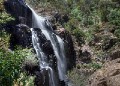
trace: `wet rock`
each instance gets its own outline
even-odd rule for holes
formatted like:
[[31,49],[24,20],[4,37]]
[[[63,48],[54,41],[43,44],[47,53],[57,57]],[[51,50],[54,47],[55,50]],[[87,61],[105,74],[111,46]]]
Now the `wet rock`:
[[11,32],[10,43],[10,48],[13,49],[15,49],[13,48],[17,45],[21,45],[21,46],[26,48],[27,47],[31,47],[32,45],[31,44],[32,42],[31,37],[31,33],[30,29],[27,25],[23,24],[19,24],[17,25],[13,28]]
[[40,71],[38,71],[34,74],[36,75],[34,82],[34,85],[37,86],[45,86],[43,84],[44,80],[43,77],[44,77]]
[[[10,13],[14,18],[15,16],[16,22],[16,24],[18,24],[22,22],[23,23],[29,26],[30,28],[32,25],[32,13],[30,9],[26,6],[25,2],[22,1],[24,0],[5,0],[4,3],[5,8],[8,13]],[[22,21],[21,19],[22,17]]]
[[49,78],[49,74],[48,70],[46,70],[45,68],[40,71],[37,71],[35,75],[36,75],[35,80],[34,79],[35,86],[49,86],[49,80],[48,76]]
[[52,48],[51,42],[48,40],[43,44],[42,45],[43,52],[46,52],[47,55],[50,55],[54,53],[53,49]]
[[88,82],[86,86],[119,86],[120,84],[119,80],[120,82],[120,76],[119,78],[120,74],[120,59],[115,59],[117,60],[113,60],[104,64],[103,68],[102,68],[94,73],[94,74],[90,76]]
[[42,46],[42,44],[44,44],[47,40],[45,36],[42,32],[40,28],[34,28],[34,30],[37,35],[39,39],[40,46]]
[[44,53],[48,56],[52,54],[53,56],[54,53],[51,42],[49,41],[51,40],[47,40],[45,36],[42,32],[40,28],[34,28],[34,30],[38,35],[40,46],[42,48],[43,52],[46,52]]

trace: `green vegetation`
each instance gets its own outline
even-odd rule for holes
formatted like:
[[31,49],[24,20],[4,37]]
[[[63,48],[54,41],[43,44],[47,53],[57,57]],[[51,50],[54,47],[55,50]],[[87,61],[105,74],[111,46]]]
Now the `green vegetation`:
[[[3,27],[4,27],[10,23],[11,22],[15,20],[10,14],[6,13],[5,8],[4,10],[3,1],[5,0],[0,0],[0,86],[34,86],[34,76],[29,76],[24,72],[22,68],[24,64],[23,65],[24,61],[28,60],[28,63],[31,57],[34,58],[35,55],[32,53],[30,49],[23,49],[18,46],[17,45],[16,50],[13,51],[9,50],[9,43],[11,34],[7,33]],[[31,60],[33,61],[33,59]]]
[[101,68],[103,66],[101,64],[94,62],[90,62],[92,63],[82,65],[83,68],[93,69],[96,70]]
[[2,12],[0,15],[0,25],[5,24],[6,24],[11,21],[15,19],[5,12]]
[[0,49],[0,71],[1,69],[0,74],[0,85],[3,86],[12,86],[17,83],[18,84],[22,84],[22,86],[26,86],[26,84],[33,82],[33,79],[29,79],[29,75],[28,77],[22,70],[21,72],[22,65],[25,59],[28,55],[29,52],[30,54],[29,50],[25,49],[26,50],[22,50],[18,49],[20,50],[16,50],[13,52],[7,52],[4,50]]
[[5,49],[9,47],[10,34],[9,34],[2,30],[1,32],[0,30],[0,49]]
[[11,86],[15,83],[13,82],[18,79],[21,72],[20,73],[21,65],[23,60],[23,56],[21,55],[19,51],[16,51],[12,53],[1,50],[0,51],[0,71],[1,69],[0,74],[0,82],[1,86],[9,86],[7,85]]
[[[17,46],[15,51],[12,51],[8,49],[9,45],[10,34],[8,34],[8,33],[4,31],[0,31],[0,85],[3,86],[15,86],[13,85],[17,86],[15,85],[20,86],[35,86],[33,85],[34,83],[34,77],[31,77],[27,75],[26,74],[23,70],[22,72],[22,68],[24,64],[22,64],[26,61],[28,62],[32,61],[32,64],[34,61],[35,65],[37,63],[33,58],[36,56],[32,53],[31,49],[23,49],[19,47],[17,49]],[[30,59],[32,60],[29,60]]]
[[77,69],[73,69],[72,71],[69,71],[67,76],[70,80],[70,81],[72,84],[72,86],[85,86],[86,85],[86,81],[87,79],[90,75],[91,74],[86,74],[82,71],[78,71]]
[[1,27],[8,23],[14,20],[14,19],[11,15],[6,13],[4,9],[3,0],[0,0],[0,28],[3,28]]

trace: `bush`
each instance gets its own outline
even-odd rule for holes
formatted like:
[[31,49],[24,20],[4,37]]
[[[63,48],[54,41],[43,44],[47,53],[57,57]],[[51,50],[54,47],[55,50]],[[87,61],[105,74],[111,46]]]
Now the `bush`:
[[116,30],[115,30],[114,34],[120,39],[120,28]]
[[80,21],[82,21],[82,15],[83,13],[81,11],[79,7],[76,7],[72,9],[70,15],[71,13],[71,16]]
[[88,78],[90,74],[86,73],[85,73],[82,71],[78,70],[74,68],[73,70],[67,72],[69,73],[67,75],[70,80],[72,84],[72,85],[70,83],[70,86],[82,86],[86,86],[86,81]]
[[0,27],[2,24],[6,24],[11,21],[15,19],[14,18],[10,16],[10,15],[5,12],[4,12],[0,14]]
[[85,32],[86,42],[88,43],[94,40],[94,38],[95,30],[91,28],[88,28],[88,31]]
[[3,86],[11,86],[15,83],[13,82],[18,79],[21,72],[21,71],[20,68],[21,70],[21,66],[23,59],[23,55],[21,55],[19,51],[15,51],[14,53],[8,52],[7,52],[4,50],[0,49],[0,71],[1,69],[0,74],[0,85]]
[[111,11],[110,9],[110,14],[108,15],[108,19],[111,24],[118,26],[120,26],[120,9],[112,9]]
[[10,34],[9,34],[4,31],[1,31],[0,29],[0,49],[7,48],[9,47]]
[[[20,50],[21,49],[17,50],[16,50],[13,52],[6,51],[2,49],[0,49],[0,71],[1,69],[0,74],[0,85],[3,86],[12,86],[17,82],[19,81],[19,83],[23,83],[23,85],[21,86],[26,86],[25,84],[29,82],[26,82],[30,80],[27,78],[24,77],[30,77],[28,76],[23,72],[21,68],[22,68],[22,65],[24,61],[24,59],[30,55],[30,53],[28,49]],[[20,75],[23,74],[22,76]]]
[[1,26],[8,23],[9,22],[13,20],[15,19],[9,14],[8,14],[5,12],[3,2],[5,0],[0,0],[0,28],[1,30]]
[[79,43],[79,45],[83,43],[84,43],[85,33],[81,30],[78,28],[73,30],[73,34],[76,38],[78,43]]

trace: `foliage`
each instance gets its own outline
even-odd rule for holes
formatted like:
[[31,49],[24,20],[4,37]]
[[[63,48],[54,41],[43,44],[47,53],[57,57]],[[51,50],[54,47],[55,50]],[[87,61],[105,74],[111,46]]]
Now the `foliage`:
[[120,9],[118,8],[119,9],[115,8],[117,9],[112,9],[110,10],[110,14],[108,15],[108,19],[111,24],[118,26],[120,26]]
[[79,45],[83,43],[84,43],[85,33],[81,30],[77,28],[78,29],[74,29],[73,31],[73,35],[76,37],[78,44],[79,42]]
[[29,82],[27,81],[33,82],[33,80],[31,81],[26,77],[30,77],[28,76],[24,73],[23,72],[22,70],[21,72],[22,63],[24,62],[25,58],[31,55],[30,52],[31,54],[31,50],[26,49],[22,50],[19,49],[14,51],[15,52],[8,52],[2,49],[0,49],[0,71],[1,69],[0,74],[0,85],[3,86],[13,86],[13,83],[14,85],[17,81],[20,85],[22,83],[23,85],[21,86],[27,86],[25,85]]
[[115,29],[114,33],[120,40],[120,9],[119,8],[115,8],[110,10],[110,14],[108,16],[108,20],[111,24],[115,26]]
[[10,36],[11,35],[2,30],[1,32],[0,30],[0,49],[7,48],[8,48],[9,44]]
[[11,86],[15,83],[13,82],[18,79],[21,71],[20,70],[23,58],[23,55],[20,54],[20,51],[15,51],[14,53],[3,51],[5,50],[0,50],[0,71],[1,69],[0,74],[0,82],[1,86]]
[[120,28],[116,30],[115,30],[114,34],[119,38],[120,41]]
[[[17,47],[18,48],[14,51],[12,51],[8,50],[9,44],[10,35],[4,31],[0,31],[0,71],[1,69],[0,74],[0,85],[3,86],[13,86],[15,84],[22,84],[22,86],[31,86],[29,85],[26,85],[32,83],[33,83],[33,79],[29,79],[29,75],[28,77],[25,73],[22,72],[24,71],[21,71],[21,68],[26,58],[27,59],[33,57],[34,57],[33,53],[31,53],[31,48],[30,50],[28,49],[24,49],[22,50],[21,48]],[[21,75],[22,73],[22,77]],[[31,85],[32,86],[33,86],[32,84]]]
[[83,15],[80,9],[78,8],[80,7],[76,7],[72,9],[71,12],[71,16],[76,19],[80,21],[82,21],[82,15]]
[[81,72],[76,69],[72,69],[74,70],[68,71],[68,74],[67,75],[70,80],[72,84],[72,86],[85,86],[86,82],[85,82],[89,76],[90,75],[85,74]]
[[0,14],[0,27],[2,24],[6,24],[11,21],[15,19],[14,18],[10,16],[10,15],[5,12],[4,12]]
[[89,63],[85,64],[87,63],[83,64],[77,64],[76,68],[77,66],[77,69],[83,68],[84,69],[89,69],[96,70],[101,68],[102,66],[102,64],[100,63],[98,63],[94,61]]
[[5,12],[3,2],[5,0],[0,0],[0,28],[3,28],[1,27],[11,21],[15,20],[11,15]]
[[95,32],[94,28],[87,28],[89,29],[85,32],[86,42],[88,43],[94,40],[94,36]]
[[16,80],[18,81],[14,83],[15,85],[22,86],[34,86],[34,81],[35,77],[33,76],[29,76],[25,74],[27,73],[21,73],[20,76],[21,77]]

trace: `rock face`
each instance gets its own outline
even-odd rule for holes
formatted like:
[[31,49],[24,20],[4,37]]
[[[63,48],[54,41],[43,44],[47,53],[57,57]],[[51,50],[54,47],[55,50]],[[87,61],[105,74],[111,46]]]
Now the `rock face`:
[[31,47],[32,46],[31,43],[32,43],[31,34],[30,28],[26,25],[22,24],[19,24],[17,25],[13,28],[11,32],[10,43],[10,48],[13,49],[14,49],[15,46],[18,45],[25,47]]
[[64,41],[65,45],[65,49],[67,64],[67,69],[70,69],[76,66],[75,63],[76,65],[75,61],[76,63],[76,55],[73,44],[72,38],[70,34],[69,35],[69,31],[68,33],[64,28],[58,28],[56,31],[56,32]]
[[24,0],[5,0],[4,3],[5,8],[8,13],[10,13],[14,18],[15,16],[16,22],[16,24],[19,24],[20,23],[28,25],[30,28],[32,24],[32,14],[31,10],[27,7],[23,1]]
[[85,86],[120,86],[120,59],[117,59],[106,63],[103,67],[103,68],[99,70],[92,75],[91,76],[88,81],[88,84]]

